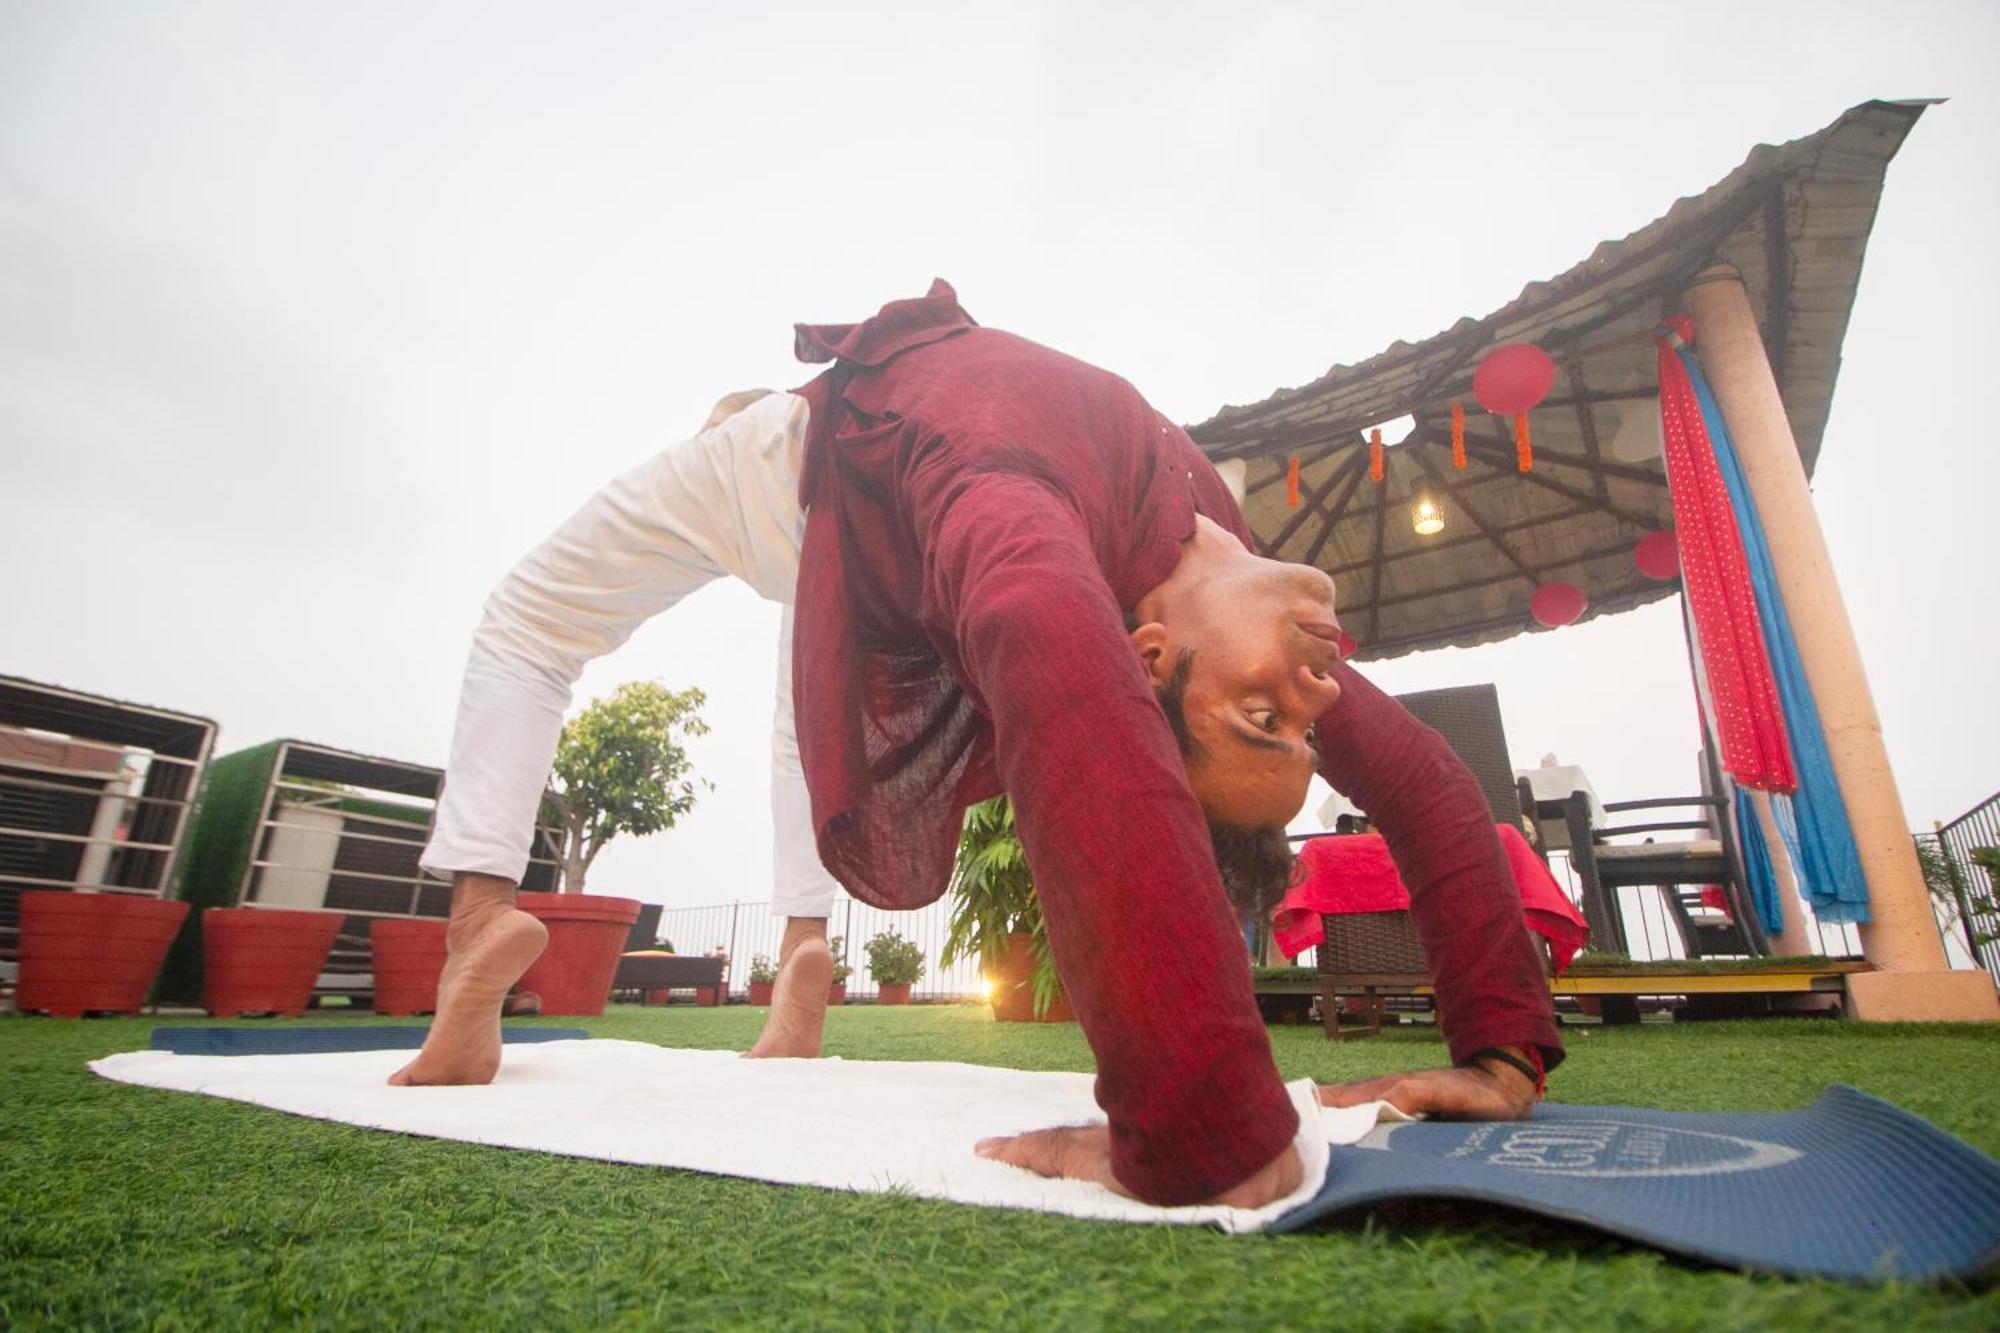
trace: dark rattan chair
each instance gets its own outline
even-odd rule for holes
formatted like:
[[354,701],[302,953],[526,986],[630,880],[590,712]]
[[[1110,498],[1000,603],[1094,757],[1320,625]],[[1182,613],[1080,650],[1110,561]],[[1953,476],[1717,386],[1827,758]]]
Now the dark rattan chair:
[[[1726,797],[1692,796],[1607,803],[1606,814],[1684,810],[1701,812],[1699,817],[1593,827],[1586,797],[1574,793],[1565,806],[1571,863],[1583,885],[1583,894],[1593,936],[1604,948],[1625,949],[1622,923],[1614,910],[1619,887],[1651,885],[1659,888],[1689,958],[1767,954],[1768,947],[1746,909],[1742,874]],[[1733,908],[1727,916],[1704,908],[1699,897],[1701,885],[1719,885]],[[1647,835],[1678,831],[1697,836],[1638,842],[1613,842],[1620,835]]]
[[722,1003],[722,995],[724,960],[719,957],[658,954],[626,954],[620,958],[612,984],[612,991],[649,993],[691,988],[697,990],[699,1002],[712,1005]]
[[[1329,1039],[1370,1036],[1379,1031],[1388,997],[1430,986],[1431,974],[1409,912],[1323,914],[1325,939],[1317,951],[1323,1026]],[[1496,688],[1490,684],[1447,688],[1396,696],[1399,702],[1424,724],[1437,731],[1467,765],[1486,796],[1495,822],[1522,827],[1522,801],[1507,746]],[[1339,1024],[1341,997],[1356,998],[1361,1025],[1347,1028]]]

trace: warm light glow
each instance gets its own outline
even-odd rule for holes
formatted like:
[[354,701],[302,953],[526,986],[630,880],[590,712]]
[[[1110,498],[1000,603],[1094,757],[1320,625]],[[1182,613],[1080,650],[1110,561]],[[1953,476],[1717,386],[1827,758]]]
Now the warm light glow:
[[982,977],[980,984],[980,994],[982,1001],[990,1001],[992,996],[993,985],[990,979]]
[[1434,535],[1443,530],[1445,523],[1442,509],[1438,502],[1427,492],[1419,491],[1416,497],[1411,510],[1413,527],[1416,534],[1422,536]]

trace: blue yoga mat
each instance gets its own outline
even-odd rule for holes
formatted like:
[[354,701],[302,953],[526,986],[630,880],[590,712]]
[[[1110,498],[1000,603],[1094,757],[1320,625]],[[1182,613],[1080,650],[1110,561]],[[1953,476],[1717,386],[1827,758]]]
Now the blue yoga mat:
[[[250,1055],[336,1053],[389,1049],[419,1049],[429,1032],[429,1026],[350,1025],[346,1026],[251,1028],[154,1028],[150,1049],[188,1055]],[[586,1039],[590,1033],[577,1029],[526,1027],[502,1027],[504,1043],[525,1043]]]
[[1274,1225],[1274,1231],[1294,1231],[1325,1217],[1389,1202],[1440,1198],[1498,1204],[1625,1237],[1659,1249],[1733,1268],[1850,1280],[1970,1277],[2000,1258],[2000,1164],[1907,1111],[1838,1084],[1806,1110],[1776,1114],[1702,1114],[1554,1104],[1539,1106],[1532,1121],[1500,1123],[1430,1122],[1380,1126],[1353,1147],[1335,1150],[1321,1194]]

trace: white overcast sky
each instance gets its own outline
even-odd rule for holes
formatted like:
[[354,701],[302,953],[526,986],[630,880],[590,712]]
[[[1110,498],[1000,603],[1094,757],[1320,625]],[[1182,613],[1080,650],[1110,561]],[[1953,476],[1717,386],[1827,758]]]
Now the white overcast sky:
[[[2000,467],[1981,393],[2000,368],[2000,246],[2000,5],[1970,4],[751,4],[218,4],[0,0],[0,671],[215,717],[225,751],[284,735],[431,764],[444,762],[464,648],[486,589],[604,478],[699,424],[724,391],[807,379],[790,357],[791,321],[853,319],[946,275],[974,316],[1117,370],[1184,422],[1487,311],[1718,180],[1757,143],[1799,137],[1870,97],[1942,96],[1890,167],[1815,486],[1914,828],[1954,816],[2000,786],[1995,533]],[[705,688],[713,732],[694,751],[716,790],[678,830],[605,853],[591,887],[684,906],[768,896],[767,746],[776,613],[742,588],[705,590],[586,675],[580,698],[637,677]],[[1693,789],[1696,727],[1674,603],[1570,630],[1374,667],[1390,690],[1496,681],[1519,765],[1550,751],[1586,767],[1606,800]]]

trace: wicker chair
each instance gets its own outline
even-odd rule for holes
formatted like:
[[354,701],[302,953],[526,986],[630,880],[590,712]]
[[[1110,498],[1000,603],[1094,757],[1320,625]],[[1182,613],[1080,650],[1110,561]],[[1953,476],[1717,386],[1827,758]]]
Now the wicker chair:
[[[1330,1041],[1376,1035],[1380,1031],[1388,994],[1408,994],[1431,983],[1432,979],[1409,911],[1321,915],[1326,936],[1318,949],[1318,976],[1323,1028]],[[1358,997],[1359,1025],[1345,1027],[1340,1022],[1342,996]]]
[[[1379,1031],[1388,996],[1430,986],[1431,975],[1409,912],[1322,914],[1325,938],[1317,953],[1323,1027],[1329,1040],[1372,1035]],[[1487,799],[1495,822],[1522,826],[1521,797],[1508,751],[1496,688],[1490,684],[1433,690],[1396,696],[1413,716],[1440,734],[1472,772]],[[1339,1023],[1341,995],[1358,996],[1362,1024],[1346,1028]]]

